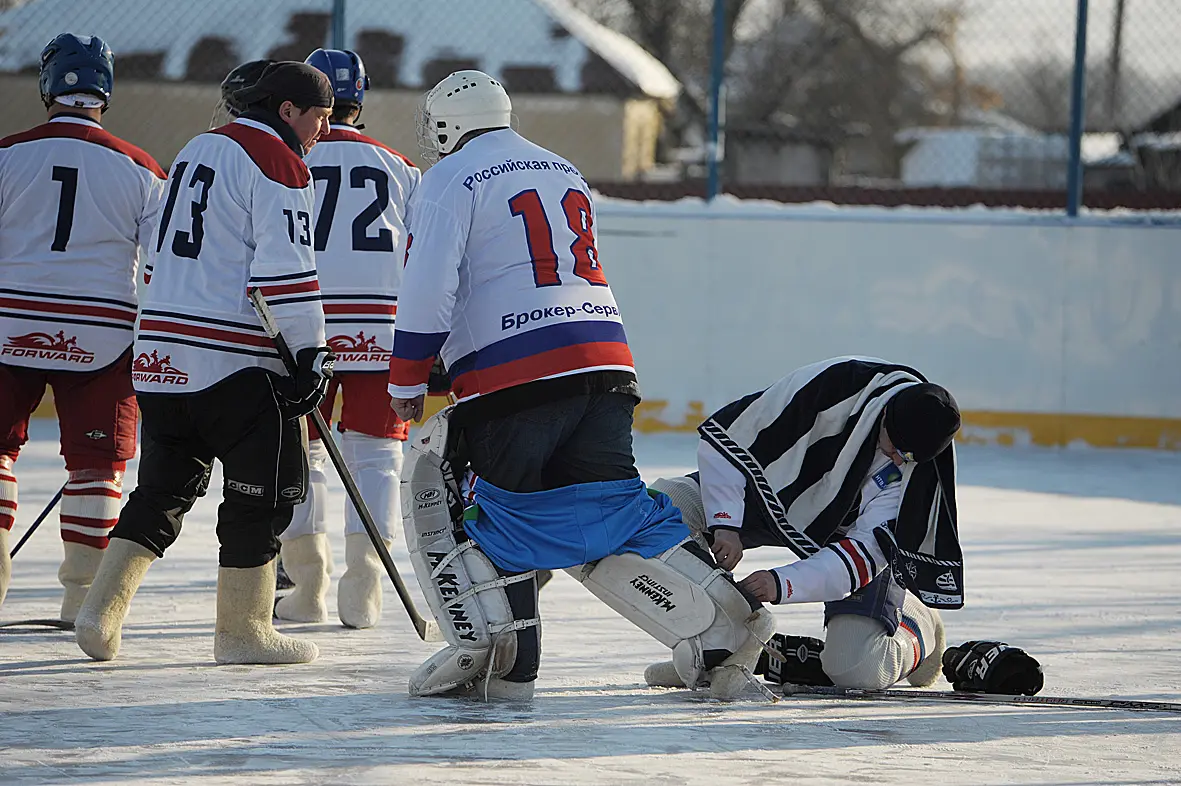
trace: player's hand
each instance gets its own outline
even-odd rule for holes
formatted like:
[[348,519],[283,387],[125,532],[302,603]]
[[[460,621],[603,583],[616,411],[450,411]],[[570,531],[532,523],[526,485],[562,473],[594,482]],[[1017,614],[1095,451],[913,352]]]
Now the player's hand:
[[404,422],[419,421],[423,415],[425,395],[420,395],[410,399],[398,398],[393,398],[391,402],[391,407],[397,416]]
[[712,530],[713,542],[711,549],[720,567],[726,570],[733,570],[742,558],[743,554],[743,549],[739,533],[733,529],[725,528],[716,528]]
[[766,603],[774,603],[778,600],[779,590],[779,584],[774,574],[766,570],[753,573],[738,583],[741,588],[755,597],[758,601]]

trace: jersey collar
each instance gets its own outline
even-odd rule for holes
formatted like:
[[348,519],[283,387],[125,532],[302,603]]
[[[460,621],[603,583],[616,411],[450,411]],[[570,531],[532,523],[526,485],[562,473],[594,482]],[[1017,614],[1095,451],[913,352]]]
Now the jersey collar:
[[277,114],[261,110],[249,110],[233,122],[267,132],[279,139],[302,159],[306,153],[291,127],[282,121]]
[[58,113],[48,120],[50,123],[61,122],[89,126],[95,128],[102,128],[101,124],[87,117],[70,113]]

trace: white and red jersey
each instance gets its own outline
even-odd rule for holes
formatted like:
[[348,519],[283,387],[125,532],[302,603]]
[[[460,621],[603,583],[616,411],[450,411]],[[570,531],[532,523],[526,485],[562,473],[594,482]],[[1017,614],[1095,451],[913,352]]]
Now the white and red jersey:
[[138,392],[181,393],[201,391],[244,368],[262,367],[284,375],[286,371],[247,296],[248,287],[260,287],[291,350],[324,345],[324,324],[312,246],[314,201],[310,173],[300,158],[266,123],[242,118],[194,138],[178,154],[169,175],[167,193],[162,204],[136,330],[132,377]]
[[505,128],[478,136],[428,170],[409,204],[410,233],[391,371],[390,393],[406,399],[424,393],[434,356],[441,354],[458,398],[464,400],[538,380],[598,370],[635,371],[615,300],[600,265],[595,240],[595,209],[588,184],[568,161]]
[[388,370],[394,335],[394,324],[406,247],[406,204],[422,177],[416,166],[398,152],[346,125],[333,124],[329,135],[320,139],[304,160],[313,176],[316,204],[313,240],[326,325],[327,342],[337,356],[335,368],[337,372]]
[[111,364],[130,347],[137,307],[136,280],[142,245],[148,244],[152,223],[166,175],[150,155],[104,130],[99,123],[77,115],[58,115],[43,125],[0,140],[0,363],[53,370],[93,371]]

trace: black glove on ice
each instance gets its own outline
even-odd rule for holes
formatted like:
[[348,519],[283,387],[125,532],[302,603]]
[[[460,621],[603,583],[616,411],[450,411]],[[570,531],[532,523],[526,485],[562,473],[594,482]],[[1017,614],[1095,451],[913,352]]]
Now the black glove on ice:
[[333,368],[336,357],[328,347],[308,347],[298,351],[296,358],[297,371],[294,377],[287,377],[276,387],[282,399],[281,405],[286,419],[294,419],[309,414],[321,403],[325,395],[329,381],[333,374]]
[[956,691],[977,692],[1011,695],[1034,695],[1042,689],[1044,680],[1041,666],[1037,661],[1022,650],[997,641],[970,641],[958,647],[947,648],[942,658],[943,674]]
[[754,674],[763,674],[768,683],[783,684],[833,686],[832,680],[823,672],[820,660],[820,654],[824,647],[824,642],[815,638],[775,633],[767,643],[766,647],[778,653],[778,657],[772,657],[764,650],[754,670]]

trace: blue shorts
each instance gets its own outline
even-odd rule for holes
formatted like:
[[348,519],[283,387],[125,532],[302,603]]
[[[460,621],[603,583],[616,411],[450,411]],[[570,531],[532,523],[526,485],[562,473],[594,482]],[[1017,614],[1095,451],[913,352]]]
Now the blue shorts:
[[508,492],[481,479],[475,483],[476,510],[464,520],[465,531],[498,568],[513,572],[541,569],[562,569],[601,559],[612,554],[635,553],[646,558],[658,555],[691,537],[679,511],[667,496],[660,494],[650,495],[640,478],[580,484],[531,493]]

